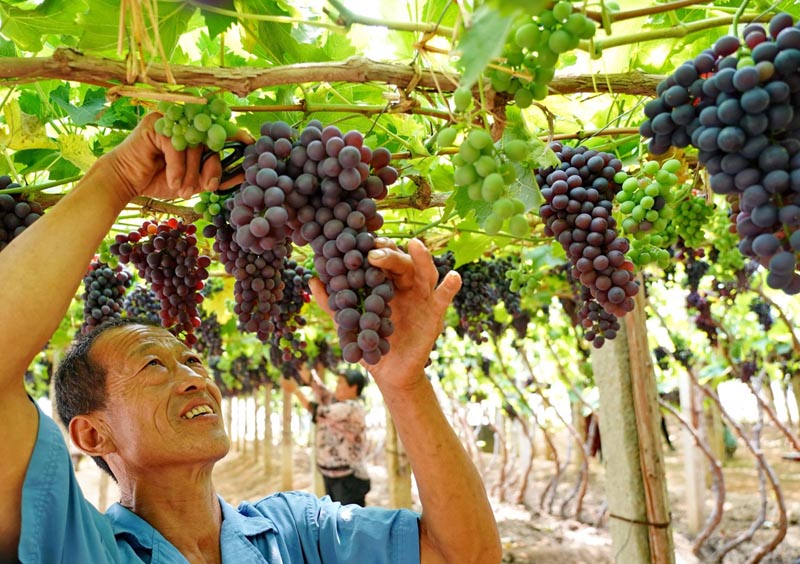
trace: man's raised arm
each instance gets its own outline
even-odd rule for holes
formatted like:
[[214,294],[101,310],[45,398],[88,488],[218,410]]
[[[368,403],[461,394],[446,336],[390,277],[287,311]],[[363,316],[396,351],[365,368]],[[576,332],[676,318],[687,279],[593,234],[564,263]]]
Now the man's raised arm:
[[120,212],[134,196],[144,194],[156,197],[187,197],[202,189],[216,189],[221,168],[218,159],[208,159],[200,172],[201,148],[180,152],[175,151],[167,138],[154,134],[153,124],[158,115],[150,114],[119,147],[98,160],[73,190],[0,253],[0,375],[0,409],[10,428],[0,445],[0,537],[0,562],[15,560],[19,533],[22,484],[38,430],[37,413],[24,390],[23,375],[30,362],[49,340],[61,321],[94,254]]
[[[443,413],[431,385],[423,370],[434,343],[441,332],[445,311],[460,287],[460,276],[451,271],[437,288],[438,273],[429,252],[419,240],[411,240],[408,246],[408,254],[400,252],[389,242],[380,242],[385,247],[369,253],[370,263],[387,271],[395,282],[395,296],[391,303],[394,332],[389,338],[391,350],[377,365],[366,365],[380,389],[406,451],[419,489],[422,511],[420,530],[421,558],[423,563],[493,564],[501,562],[502,550],[493,512],[478,472]],[[312,279],[312,289],[318,303],[323,307],[327,302],[324,287],[318,279]]]

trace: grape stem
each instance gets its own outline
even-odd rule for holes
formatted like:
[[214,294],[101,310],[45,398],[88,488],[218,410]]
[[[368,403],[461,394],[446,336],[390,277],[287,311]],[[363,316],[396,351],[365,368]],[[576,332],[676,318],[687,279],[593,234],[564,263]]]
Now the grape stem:
[[[438,228],[453,232],[458,232],[478,234],[494,238],[503,238],[521,241],[536,244],[545,244],[551,242],[553,238],[517,237],[511,234],[501,232],[491,235],[480,229],[476,229],[443,225],[437,225]],[[404,219],[398,220],[385,220],[385,224],[424,226],[429,224],[424,222]],[[403,238],[413,238],[414,234],[399,235]]]
[[733,16],[729,32],[730,35],[737,35],[737,29],[739,20],[750,2],[750,0],[744,0],[739,7]]
[[329,2],[339,14],[335,14],[327,8],[323,6],[323,11],[340,26],[348,29],[354,24],[376,27],[384,27],[388,29],[399,31],[420,32],[430,35],[439,35],[445,37],[451,37],[454,33],[453,28],[442,26],[437,23],[426,23],[399,21],[393,21],[359,15],[345,7],[343,3],[338,0],[329,0]]
[[[585,39],[580,42],[579,48],[590,53],[593,58],[599,58],[605,49],[667,38],[681,38],[693,33],[724,26],[729,26],[734,20],[734,16],[722,16],[699,21],[676,25],[666,29],[651,30],[622,35],[599,40],[595,40],[591,43]],[[740,20],[747,22],[757,21],[761,18],[761,14],[741,14]]]
[[313,104],[305,100],[297,104],[274,105],[230,106],[231,111],[240,113],[251,112],[290,112],[294,111],[306,113],[323,112],[342,112],[366,115],[385,113],[393,114],[400,113],[426,115],[449,121],[455,121],[447,111],[433,109],[416,106],[412,103],[403,103],[390,106],[388,110],[385,105],[325,104]]
[[285,16],[246,13],[235,10],[227,10],[223,8],[216,7],[205,2],[200,2],[197,0],[165,0],[169,2],[185,3],[202,10],[208,12],[235,18],[239,20],[249,20],[288,24],[298,24],[324,28],[332,31],[341,32],[340,26],[329,22],[318,20],[310,20]]
[[11,194],[22,193],[29,194],[38,192],[50,188],[78,181],[84,176],[82,175],[75,176],[46,183],[23,186],[0,190],[0,194]]
[[[616,12],[607,12],[607,18],[612,22],[620,21],[642,17],[675,10],[686,7],[702,4],[708,4],[708,0],[678,0],[673,2],[669,2],[648,7]],[[603,18],[601,12],[590,10],[585,11],[586,17],[601,24]]]

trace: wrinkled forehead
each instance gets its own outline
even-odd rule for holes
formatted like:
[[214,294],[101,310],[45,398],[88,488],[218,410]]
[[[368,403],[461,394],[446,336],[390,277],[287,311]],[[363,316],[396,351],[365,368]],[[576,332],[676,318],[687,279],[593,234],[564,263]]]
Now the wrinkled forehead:
[[153,350],[166,350],[181,352],[188,350],[186,346],[173,335],[161,327],[133,324],[116,327],[108,330],[99,337],[92,348],[91,355],[95,361],[107,368],[121,364],[144,355]]

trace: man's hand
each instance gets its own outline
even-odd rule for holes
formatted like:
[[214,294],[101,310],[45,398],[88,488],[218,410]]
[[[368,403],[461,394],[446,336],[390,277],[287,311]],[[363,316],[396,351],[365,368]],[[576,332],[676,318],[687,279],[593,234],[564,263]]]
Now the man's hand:
[[[391,241],[380,238],[376,241],[377,248],[369,252],[369,263],[383,269],[395,284],[395,295],[390,304],[392,311],[391,319],[395,329],[389,338],[390,352],[374,365],[365,365],[377,381],[400,388],[414,385],[424,374],[423,370],[435,342],[442,330],[445,311],[462,285],[458,273],[451,271],[437,288],[438,274],[430,253],[421,241],[413,238],[408,245],[408,253],[400,251]],[[310,284],[317,303],[327,311],[328,296],[321,281],[312,278]]]
[[[169,137],[155,133],[154,123],[161,115],[153,113],[147,115],[126,139],[107,156],[112,167],[123,182],[126,193],[122,195],[127,201],[136,196],[142,195],[166,199],[177,198],[188,198],[197,193],[206,190],[211,191],[239,183],[243,179],[239,178],[226,182],[225,186],[220,186],[219,181],[222,171],[219,157],[215,156],[206,160],[201,166],[202,155],[206,149],[203,145],[183,151],[174,150]],[[235,139],[245,142],[253,142],[246,132],[240,132]]]

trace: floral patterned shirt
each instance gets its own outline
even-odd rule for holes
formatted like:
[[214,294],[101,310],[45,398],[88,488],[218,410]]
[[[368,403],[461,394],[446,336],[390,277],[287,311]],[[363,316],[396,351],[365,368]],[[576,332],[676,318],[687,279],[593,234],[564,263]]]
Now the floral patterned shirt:
[[322,475],[333,478],[343,477],[352,474],[361,479],[368,479],[369,477],[364,458],[366,453],[366,435],[365,410],[361,399],[336,401],[332,393],[316,381],[312,381],[311,387],[320,402],[314,408],[314,421],[317,425],[316,441],[317,451],[317,464]]

